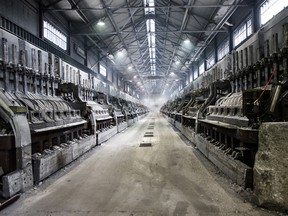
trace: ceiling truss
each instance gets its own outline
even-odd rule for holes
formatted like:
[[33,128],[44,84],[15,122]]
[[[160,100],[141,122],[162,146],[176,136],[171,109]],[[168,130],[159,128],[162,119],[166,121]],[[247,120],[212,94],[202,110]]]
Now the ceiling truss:
[[[161,94],[164,90],[168,91],[174,88],[176,84],[172,82],[171,73],[175,74],[179,82],[184,78],[190,70],[189,65],[195,62],[218,33],[227,34],[227,30],[223,27],[232,14],[240,7],[252,7],[243,0],[154,0],[155,5],[149,6],[149,0],[119,0],[115,1],[111,0],[56,0],[53,2],[46,0],[42,0],[44,12],[55,13],[59,13],[65,17],[71,24],[71,30],[70,35],[76,37],[83,38],[88,41],[87,49],[95,49],[100,53],[101,59],[105,58],[110,55],[116,56],[117,52],[124,50],[126,54],[126,60],[122,61],[120,65],[114,67],[118,72],[122,73],[126,80],[136,89],[145,93],[154,94]],[[155,51],[156,55],[155,60],[157,74],[153,77],[150,72],[150,60],[146,24],[147,19],[153,19],[155,22]],[[145,14],[146,7],[153,8],[154,14]],[[106,26],[100,27],[96,24],[102,20]],[[190,42],[192,45],[182,45],[185,40]],[[125,66],[134,68],[129,73]]]

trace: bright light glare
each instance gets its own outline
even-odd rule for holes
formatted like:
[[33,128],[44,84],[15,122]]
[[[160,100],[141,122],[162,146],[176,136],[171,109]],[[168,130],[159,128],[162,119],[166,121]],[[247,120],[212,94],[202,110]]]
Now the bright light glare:
[[187,39],[184,40],[181,44],[182,49],[187,52],[188,51],[189,52],[193,49],[193,45],[191,41],[187,38]]
[[264,2],[264,3],[261,7],[260,11],[261,15],[261,23],[262,25],[269,21],[271,19],[282,10],[287,6],[288,6],[288,1],[278,0],[268,0]]
[[124,54],[122,50],[119,50],[118,53],[119,56],[123,56]]
[[190,40],[188,38],[184,40],[184,43],[190,43]]
[[98,26],[104,26],[105,24],[106,23],[101,20],[100,19],[97,23]]

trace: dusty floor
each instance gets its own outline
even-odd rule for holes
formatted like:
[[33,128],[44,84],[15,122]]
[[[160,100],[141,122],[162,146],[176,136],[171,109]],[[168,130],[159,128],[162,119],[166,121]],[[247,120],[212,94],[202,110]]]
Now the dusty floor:
[[[277,212],[272,212],[259,208],[247,201],[251,198],[238,188],[220,175],[213,165],[206,161],[201,154],[190,145],[184,142],[179,135],[160,114],[153,114],[142,120],[122,133],[112,138],[101,146],[94,149],[64,170],[59,172],[46,181],[40,186],[22,195],[20,199],[12,205],[1,211],[0,215],[23,216],[100,216],[146,216],[151,215],[156,216],[165,215],[182,216],[187,215],[196,216],[200,215],[207,216],[214,215],[266,216],[283,215]],[[139,143],[152,143],[152,147],[139,147]],[[145,137],[152,132],[154,137]]]

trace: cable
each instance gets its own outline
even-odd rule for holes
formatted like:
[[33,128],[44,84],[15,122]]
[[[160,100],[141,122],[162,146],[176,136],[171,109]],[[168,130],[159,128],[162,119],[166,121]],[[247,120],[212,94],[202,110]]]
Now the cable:
[[259,103],[258,104],[259,101],[262,97],[267,89],[267,88],[276,72],[277,72],[277,68],[274,68],[274,69],[270,77],[263,90],[258,98],[258,100],[257,98],[254,102],[254,105],[258,105]]

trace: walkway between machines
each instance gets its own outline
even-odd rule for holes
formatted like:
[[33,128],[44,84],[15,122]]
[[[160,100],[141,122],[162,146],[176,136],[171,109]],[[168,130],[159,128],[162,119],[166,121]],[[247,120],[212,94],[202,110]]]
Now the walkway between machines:
[[[273,212],[267,212],[244,201],[224,183],[199,160],[199,153],[190,145],[186,145],[165,119],[159,114],[151,114],[122,133],[112,138],[101,146],[94,149],[87,158],[64,175],[59,176],[47,185],[46,183],[26,194],[18,201],[1,212],[0,215],[42,216],[46,215],[57,216],[99,216],[125,216],[161,216],[181,216],[188,215],[195,216],[199,215],[208,216],[226,215],[265,216],[277,215]],[[138,146],[144,144],[142,148]]]

